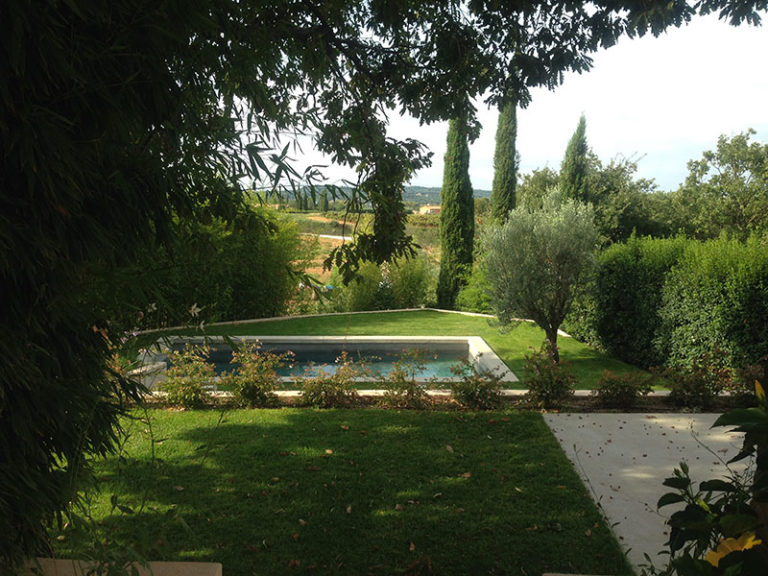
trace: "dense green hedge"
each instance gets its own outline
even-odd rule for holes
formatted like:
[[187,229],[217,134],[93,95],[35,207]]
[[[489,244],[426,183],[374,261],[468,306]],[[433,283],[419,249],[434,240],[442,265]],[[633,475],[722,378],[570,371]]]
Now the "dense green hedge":
[[267,210],[256,210],[237,217],[231,225],[215,219],[206,224],[193,224],[179,229],[171,249],[162,247],[154,254],[147,257],[145,273],[153,275],[157,283],[162,286],[162,298],[145,317],[145,325],[178,324],[220,321],[277,316],[283,313],[299,282],[298,276],[308,259],[308,248],[304,247],[295,223],[287,219],[279,219]]
[[633,238],[624,243],[613,245],[600,255],[598,270],[587,291],[581,295],[566,327],[574,335],[585,337],[620,359],[639,366],[665,366],[687,369],[704,356],[719,358],[718,362],[733,368],[765,363],[768,352],[768,251],[764,242],[754,237],[747,242],[725,239],[703,242],[683,238],[667,239]]
[[670,274],[664,287],[662,303],[659,313],[661,323],[656,340],[657,349],[667,360],[667,365],[675,367],[688,367],[696,358],[715,353],[730,367],[761,364],[768,355],[768,250],[763,242],[753,237],[745,243],[735,240],[722,239],[701,243],[689,243],[684,257]]
[[666,276],[681,257],[690,241],[683,238],[667,239],[632,238],[625,243],[613,245],[600,255],[598,272],[594,284],[594,329],[603,348],[611,354],[625,361],[644,367],[661,365],[664,359],[653,344],[660,322],[658,313]]

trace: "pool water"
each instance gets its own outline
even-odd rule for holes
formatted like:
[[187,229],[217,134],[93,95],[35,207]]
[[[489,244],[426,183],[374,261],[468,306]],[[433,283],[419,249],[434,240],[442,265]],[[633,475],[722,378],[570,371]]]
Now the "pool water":
[[[317,377],[321,371],[326,375],[334,374],[338,366],[335,361],[341,356],[342,349],[326,349],[322,350],[301,351],[295,354],[292,362],[277,370],[279,376],[288,378],[307,377]],[[386,378],[394,370],[396,362],[401,358],[402,354],[394,353],[381,353],[373,354],[354,352],[349,352],[348,357],[355,365],[364,367],[365,371],[361,376],[374,379]],[[415,373],[415,379],[443,379],[455,377],[450,367],[456,366],[462,359],[455,354],[440,353],[424,350],[422,354],[424,369]],[[214,363],[217,375],[233,371],[237,365],[232,363],[232,351],[227,349],[210,351],[209,360]]]

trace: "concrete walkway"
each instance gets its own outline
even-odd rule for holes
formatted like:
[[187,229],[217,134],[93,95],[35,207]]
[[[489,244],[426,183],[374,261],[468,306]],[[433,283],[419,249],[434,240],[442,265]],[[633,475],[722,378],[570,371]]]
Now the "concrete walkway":
[[[664,547],[669,535],[665,520],[680,507],[668,506],[657,512],[656,503],[663,494],[672,490],[662,485],[663,479],[670,476],[682,460],[688,463],[695,486],[702,481],[725,476],[728,472],[724,463],[737,454],[741,446],[741,435],[728,433],[726,428],[710,429],[718,414],[580,414],[552,413],[543,416],[610,523],[615,525],[613,529],[634,567],[647,563],[643,555],[647,553],[658,567],[666,565],[666,556],[656,556]],[[732,468],[743,471],[744,466],[739,463]]]

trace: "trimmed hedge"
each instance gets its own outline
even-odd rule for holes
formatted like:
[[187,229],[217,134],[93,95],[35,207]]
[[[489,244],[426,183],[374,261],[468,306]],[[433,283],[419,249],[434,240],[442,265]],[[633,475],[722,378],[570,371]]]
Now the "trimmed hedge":
[[614,244],[600,255],[599,264],[590,293],[580,299],[580,304],[574,308],[580,313],[579,328],[574,333],[594,334],[600,347],[612,355],[626,362],[643,367],[657,366],[664,364],[664,358],[654,346],[660,322],[658,314],[664,285],[667,275],[683,254],[690,241],[684,238],[662,239],[638,238],[632,236],[626,243]]
[[768,250],[764,242],[754,237],[745,242],[723,238],[705,242],[681,238],[667,239],[633,238],[624,243],[613,245],[600,255],[598,269],[587,293],[581,295],[565,328],[574,335],[584,338],[624,361],[641,367],[662,366],[687,371],[704,357],[717,358],[718,366],[736,369],[766,364],[768,354]]
[[662,304],[659,314],[661,322],[655,344],[670,367],[689,368],[698,358],[717,352],[726,366],[739,367],[762,364],[768,355],[768,251],[764,243],[753,237],[745,243],[724,238],[702,243],[690,243],[684,257],[669,276],[663,290]]

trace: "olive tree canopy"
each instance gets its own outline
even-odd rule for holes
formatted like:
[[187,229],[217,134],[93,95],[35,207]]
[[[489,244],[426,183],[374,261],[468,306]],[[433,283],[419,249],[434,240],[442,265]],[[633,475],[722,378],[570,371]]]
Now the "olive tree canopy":
[[510,211],[504,224],[489,227],[483,237],[485,274],[492,289],[492,302],[501,322],[508,322],[514,319],[530,319],[543,329],[555,359],[559,358],[557,351],[558,331],[570,308],[573,298],[573,289],[586,267],[592,263],[598,237],[592,206],[567,198],[555,188],[544,200],[544,205],[540,210],[530,211],[520,207]]

